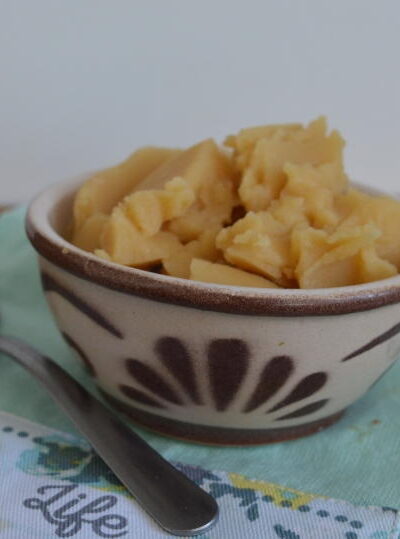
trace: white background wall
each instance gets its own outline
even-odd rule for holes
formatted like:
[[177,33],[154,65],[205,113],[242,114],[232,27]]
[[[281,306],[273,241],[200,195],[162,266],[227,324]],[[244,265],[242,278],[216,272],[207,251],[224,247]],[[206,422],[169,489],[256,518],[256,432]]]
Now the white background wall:
[[121,160],[137,146],[149,143],[168,145],[188,145],[210,134],[220,138],[227,133],[252,124],[297,120],[305,121],[326,112],[332,126],[338,127],[349,142],[346,151],[348,168],[353,178],[390,189],[400,190],[400,3],[396,0],[228,0],[57,0],[0,0],[0,202],[26,199],[48,183]]

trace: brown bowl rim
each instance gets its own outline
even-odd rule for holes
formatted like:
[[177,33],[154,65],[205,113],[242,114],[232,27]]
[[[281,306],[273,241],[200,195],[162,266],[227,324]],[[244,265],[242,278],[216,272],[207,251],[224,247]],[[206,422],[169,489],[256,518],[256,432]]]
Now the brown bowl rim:
[[29,205],[26,217],[26,230],[29,240],[40,255],[58,267],[81,278],[110,289],[160,302],[225,313],[245,315],[280,316],[319,316],[349,314],[373,309],[400,302],[400,275],[388,279],[365,284],[336,288],[307,290],[269,289],[216,285],[162,275],[105,261],[72,245],[59,234],[50,223],[50,214],[54,207],[63,197],[70,196],[88,175],[84,175],[76,179],[57,183],[41,192]]

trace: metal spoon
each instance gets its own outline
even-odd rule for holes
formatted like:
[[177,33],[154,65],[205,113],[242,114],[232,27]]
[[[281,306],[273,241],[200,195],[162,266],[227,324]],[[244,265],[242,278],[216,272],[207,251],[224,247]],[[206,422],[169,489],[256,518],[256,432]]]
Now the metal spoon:
[[174,535],[193,536],[208,532],[218,521],[218,505],[214,499],[170,464],[112,413],[107,407],[94,397],[56,363],[18,339],[0,336],[0,351],[15,359],[41,382],[101,457],[142,506],[162,528]]

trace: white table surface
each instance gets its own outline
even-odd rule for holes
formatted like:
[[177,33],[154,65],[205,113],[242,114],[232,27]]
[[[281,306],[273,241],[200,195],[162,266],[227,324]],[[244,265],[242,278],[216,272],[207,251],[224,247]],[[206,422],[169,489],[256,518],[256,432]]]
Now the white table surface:
[[144,144],[187,145],[211,135],[219,138],[244,126],[270,122],[307,121],[322,113],[327,114],[333,127],[338,127],[348,141],[346,160],[349,172],[354,179],[390,190],[400,190],[400,60],[400,3],[396,0],[282,0],[270,1],[204,0],[200,2],[176,0],[148,0],[144,2],[97,0],[68,1],[38,0],[1,0],[0,5],[0,201],[26,200],[43,187],[55,181],[121,160],[136,147]]

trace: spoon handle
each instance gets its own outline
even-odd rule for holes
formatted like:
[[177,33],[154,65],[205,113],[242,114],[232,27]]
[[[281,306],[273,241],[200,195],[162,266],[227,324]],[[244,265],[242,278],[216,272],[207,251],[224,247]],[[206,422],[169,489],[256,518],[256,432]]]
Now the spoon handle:
[[49,392],[100,456],[148,513],[168,532],[175,535],[192,536],[207,532],[218,520],[218,505],[212,497],[169,463],[105,406],[56,363],[18,339],[0,336],[0,351],[13,358],[43,383]]

